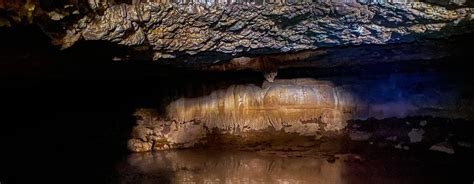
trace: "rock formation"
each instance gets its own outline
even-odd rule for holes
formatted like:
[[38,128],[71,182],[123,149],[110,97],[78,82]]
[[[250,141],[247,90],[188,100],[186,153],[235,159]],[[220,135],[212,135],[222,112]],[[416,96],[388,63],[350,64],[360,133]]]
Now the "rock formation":
[[408,76],[395,76],[388,81],[359,81],[355,83],[348,82],[343,84],[336,85],[328,81],[319,81],[312,79],[277,80],[273,83],[265,82],[261,87],[254,85],[235,85],[228,88],[215,91],[208,95],[195,98],[180,98],[166,105],[166,112],[161,114],[144,109],[137,111],[136,115],[139,119],[129,142],[129,149],[137,152],[141,151],[158,150],[174,148],[185,148],[205,143],[211,134],[237,135],[244,139],[254,133],[279,132],[304,136],[319,136],[329,132],[337,132],[345,128],[347,121],[353,119],[365,119],[373,117],[380,119],[394,117],[403,118],[409,116],[421,116],[428,115],[438,117],[473,119],[470,113],[472,109],[465,105],[467,101],[459,102],[461,91],[456,87],[442,93],[437,92],[441,87],[419,87],[437,80],[430,77],[412,78]]
[[[128,145],[131,151],[143,151],[190,147],[205,143],[211,134],[235,135],[244,137],[252,133],[266,131],[280,132],[305,136],[314,136],[342,130],[348,120],[355,119],[401,117],[412,115],[430,115],[454,118],[472,118],[470,106],[459,102],[460,95],[455,90],[417,93],[417,89],[408,92],[398,88],[398,84],[387,86],[379,84],[355,82],[343,85],[329,81],[309,79],[275,79],[279,69],[298,67],[309,67],[326,68],[373,63],[428,60],[432,61],[465,52],[466,48],[448,40],[460,35],[472,33],[474,29],[474,7],[470,0],[429,0],[421,2],[385,2],[360,0],[347,2],[331,1],[284,0],[280,1],[267,0],[257,1],[196,1],[114,0],[21,1],[0,0],[0,27],[12,27],[25,24],[36,24],[59,48],[67,49],[82,41],[98,41],[115,44],[127,48],[128,52],[113,59],[120,60],[154,60],[160,63],[207,71],[220,71],[251,70],[262,72],[267,81],[262,86],[253,84],[236,85],[194,98],[181,98],[164,105],[167,112],[161,113],[140,109],[136,114],[139,119]],[[403,81],[408,85],[421,85],[419,80]],[[370,138],[361,133],[357,138],[366,139]]]
[[[356,2],[309,2],[303,1],[283,2],[233,2],[229,3],[208,1],[208,3],[196,2],[192,3],[176,2],[134,1],[128,4],[117,1],[100,0],[78,1],[67,1],[60,3],[37,2],[30,0],[22,7],[20,2],[0,1],[0,9],[6,12],[7,16],[1,18],[2,25],[7,26],[24,19],[38,24],[53,38],[55,43],[67,48],[80,40],[101,40],[127,46],[131,50],[154,60],[167,58],[192,57],[213,54],[218,56],[198,61],[198,63],[209,64],[239,56],[248,55],[292,52],[330,47],[351,46],[373,44],[386,44],[411,42],[428,38],[443,38],[472,31],[473,8],[467,6],[470,2],[450,1],[445,3],[434,1],[442,6],[419,2],[398,3]],[[449,9],[443,7],[454,3],[459,5]]]
[[421,3],[399,4],[372,4],[366,5],[358,3],[318,3],[307,5],[267,5],[263,6],[249,5],[212,6],[208,7],[197,5],[185,6],[151,3],[141,3],[136,5],[119,4],[108,7],[102,15],[82,18],[68,30],[66,35],[62,39],[62,48],[67,48],[80,39],[91,40],[104,40],[128,46],[146,46],[153,54],[153,59],[168,58],[173,58],[179,55],[193,55],[205,52],[213,52],[234,55],[246,52],[268,53],[298,51],[326,47],[369,44],[382,44],[407,42],[429,37],[445,37],[455,34],[470,32],[473,8],[462,8],[454,10],[448,10],[442,7]]

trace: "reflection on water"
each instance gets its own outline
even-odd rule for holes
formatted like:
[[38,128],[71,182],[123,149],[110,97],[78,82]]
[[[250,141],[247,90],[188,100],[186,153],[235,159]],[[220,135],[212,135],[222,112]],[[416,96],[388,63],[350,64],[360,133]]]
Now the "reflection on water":
[[264,156],[249,152],[223,152],[181,150],[181,151],[162,152],[144,153],[134,154],[129,157],[128,163],[136,173],[132,176],[147,176],[151,177],[137,177],[142,181],[134,181],[147,183],[152,182],[167,181],[175,183],[282,183],[345,183],[343,175],[345,166],[343,162],[328,163],[325,159],[307,158],[287,158],[272,156]]
[[351,154],[337,155],[336,161],[330,161],[325,157],[286,157],[284,153],[263,155],[256,152],[225,151],[199,150],[176,150],[167,151],[140,153],[131,154],[119,167],[120,183],[278,183],[319,183],[324,184],[365,183],[451,183],[455,181],[463,183],[472,179],[471,174],[463,168],[473,163],[470,161],[459,163],[448,158],[420,159],[426,156],[403,155],[392,153],[377,154],[380,156],[373,157],[373,153],[369,154],[355,155]]

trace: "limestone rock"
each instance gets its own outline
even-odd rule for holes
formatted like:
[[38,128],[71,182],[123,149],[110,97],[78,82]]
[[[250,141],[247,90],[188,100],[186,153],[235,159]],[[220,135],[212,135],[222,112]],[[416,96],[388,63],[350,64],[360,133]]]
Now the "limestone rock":
[[408,134],[408,136],[410,140],[411,143],[418,143],[422,141],[423,139],[423,134],[426,132],[422,129],[413,128]]
[[[252,84],[233,85],[223,89],[219,88],[204,95],[191,98],[181,97],[163,104],[164,112],[160,113],[147,109],[138,110],[135,114],[137,118],[137,124],[132,133],[132,150],[152,149],[156,150],[192,147],[204,143],[215,134],[236,136],[242,139],[259,139],[253,135],[269,135],[261,132],[312,137],[319,137],[323,135],[348,133],[352,140],[363,141],[371,139],[385,139],[391,142],[402,141],[407,137],[411,143],[423,142],[425,131],[430,130],[430,126],[418,129],[418,124],[410,124],[416,128],[404,128],[398,130],[388,127],[379,129],[382,134],[365,129],[363,124],[345,130],[348,120],[365,120],[369,118],[385,119],[395,117],[402,118],[410,116],[430,116],[452,118],[472,118],[472,112],[461,112],[457,110],[461,104],[452,104],[452,100],[461,97],[451,92],[439,93],[432,93],[438,88],[422,89],[413,92],[411,87],[419,84],[430,83],[430,80],[408,80],[404,78],[397,79],[393,76],[390,83],[385,82],[363,81],[359,78],[353,79],[357,82],[349,80],[344,84],[306,78],[287,80],[278,79],[271,83],[266,81],[260,86]],[[398,96],[389,100],[382,96],[377,96],[382,90],[387,96]],[[411,149],[406,145],[399,145],[403,149]],[[435,106],[443,110],[430,110]],[[386,86],[392,86],[389,90]]]
[[[470,0],[450,0],[447,4],[441,1],[398,3],[371,1],[354,1],[342,2],[320,1],[310,2],[304,1],[263,3],[259,1],[248,3],[230,1],[225,3],[217,1],[203,2],[166,1],[144,0],[125,1],[119,0],[88,0],[86,1],[69,1],[42,3],[31,1],[24,3],[12,1],[0,1],[0,11],[7,13],[0,15],[0,26],[10,26],[20,23],[34,23],[41,26],[43,31],[53,38],[55,44],[60,44],[62,49],[70,47],[80,40],[101,40],[129,47],[131,52],[143,47],[150,48],[145,51],[137,51],[141,59],[145,54],[147,59],[168,61],[172,58],[188,57],[188,61],[206,55],[206,59],[196,60],[200,64],[207,64],[237,57],[277,53],[282,52],[287,53],[324,48],[366,45],[382,45],[412,42],[434,38],[447,38],[453,35],[473,32],[473,10]],[[276,73],[271,69],[266,75],[270,82]],[[460,4],[453,8],[449,4]]]
[[369,139],[372,135],[372,134],[368,132],[358,131],[351,131],[349,134],[351,140],[358,141],[365,141]]
[[[309,4],[267,4],[263,6],[243,4],[235,4],[223,6],[204,6],[199,4],[183,5],[144,2],[135,5],[119,4],[104,6],[104,13],[84,17],[71,27],[69,31],[73,30],[86,40],[103,40],[129,46],[138,46],[149,45],[155,53],[198,54],[205,52],[210,52],[234,55],[261,50],[260,53],[291,52],[324,47],[370,44],[383,44],[408,42],[431,37],[443,37],[472,31],[473,8],[461,8],[453,10],[420,2],[401,4],[384,3],[380,4],[365,4],[356,2],[348,3],[329,3],[317,2]],[[69,46],[76,41],[66,36],[61,40]],[[93,9],[104,3],[94,0],[89,3]],[[155,54],[154,59],[161,59],[160,55]]]
[[442,142],[437,144],[436,144],[430,147],[430,150],[442,152],[449,154],[454,154],[455,152],[452,146],[452,145],[447,142]]
[[456,7],[471,6],[471,8],[474,4],[474,1],[470,0],[426,0],[426,2],[430,3],[447,7]]
[[130,139],[128,142],[128,146],[127,144],[128,149],[134,152],[141,152],[150,151],[152,147],[152,144],[148,142],[146,142],[136,139]]
[[458,146],[466,148],[474,148],[474,144],[470,142],[467,142],[461,141],[457,143]]
[[423,127],[427,125],[429,123],[425,120],[422,121],[421,120],[419,124],[421,124],[419,125]]

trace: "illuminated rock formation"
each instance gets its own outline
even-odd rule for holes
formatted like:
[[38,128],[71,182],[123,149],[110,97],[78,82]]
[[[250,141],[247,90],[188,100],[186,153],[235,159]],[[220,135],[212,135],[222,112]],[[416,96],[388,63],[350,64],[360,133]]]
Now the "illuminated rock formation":
[[[415,115],[427,115],[439,117],[458,118],[473,118],[469,113],[473,109],[455,110],[465,107],[455,99],[460,99],[459,92],[454,89],[441,93],[437,87],[419,89],[419,91],[413,91],[412,86],[417,86],[434,81],[430,78],[395,77],[387,81],[362,81],[340,85],[335,85],[328,81],[319,81],[311,79],[277,80],[272,83],[265,82],[261,87],[252,84],[248,85],[235,85],[228,88],[215,91],[206,96],[194,98],[180,98],[167,105],[166,114],[159,114],[152,111],[142,110],[137,111],[136,115],[140,118],[129,143],[129,148],[133,151],[143,151],[190,147],[206,142],[207,135],[215,133],[240,136],[244,138],[254,132],[272,131],[305,136],[317,136],[329,132],[337,132],[345,128],[346,121],[351,119],[384,118],[397,117],[402,118]],[[411,80],[405,84],[398,81]]]
[[[322,131],[335,131],[344,128],[347,115],[343,112],[351,107],[350,97],[336,89],[330,82],[323,82],[307,79],[299,80],[284,80],[273,83],[266,83],[261,87],[253,85],[236,85],[224,90],[218,90],[205,97],[191,99],[181,98],[168,105],[166,115],[159,120],[159,116],[138,111],[137,115],[143,118],[136,129],[135,133],[142,141],[132,140],[130,144],[132,150],[138,151],[149,150],[153,144],[156,149],[192,146],[214,129],[222,133],[237,134],[270,128],[276,131],[293,132],[304,135],[314,135]],[[148,142],[150,135],[155,135],[155,144]],[[155,127],[152,131],[147,132],[146,126]]]
[[296,132],[304,134],[312,134],[320,130],[338,130],[344,127],[345,116],[343,111],[351,107],[350,97],[334,87],[331,83],[318,81],[307,79],[298,79],[296,80],[278,80],[273,83],[264,83],[262,87],[251,85],[237,85],[224,90],[219,90],[201,98],[189,99],[184,98],[174,101],[169,105],[167,110],[168,118],[181,122],[188,122],[193,121],[197,123],[202,123],[209,128],[217,128],[229,133],[242,132],[250,130],[259,130],[271,127],[278,131],[283,129],[287,132]]

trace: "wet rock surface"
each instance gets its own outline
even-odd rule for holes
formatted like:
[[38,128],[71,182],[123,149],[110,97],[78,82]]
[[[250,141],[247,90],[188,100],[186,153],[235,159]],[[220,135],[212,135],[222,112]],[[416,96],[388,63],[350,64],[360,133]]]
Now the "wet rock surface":
[[164,5],[152,3],[142,3],[135,5],[120,4],[109,7],[105,10],[103,15],[83,18],[69,30],[62,40],[64,47],[69,47],[79,39],[92,40],[104,40],[128,46],[148,46],[149,51],[154,52],[153,59],[172,58],[181,54],[192,55],[204,52],[211,52],[234,55],[241,53],[268,53],[298,51],[324,47],[369,44],[381,44],[409,42],[428,37],[439,38],[471,31],[472,8],[464,8],[452,10],[423,3],[366,5],[355,3],[318,3],[306,5],[267,5],[263,6],[241,5],[218,6],[214,7]]
[[25,21],[34,22],[58,44],[67,49],[80,40],[100,40],[126,46],[136,54],[119,59],[128,59],[165,60],[171,58],[184,58],[190,61],[197,56],[202,57],[197,63],[209,64],[238,56],[293,52],[331,47],[366,45],[381,45],[412,42],[433,38],[448,38],[453,35],[472,32],[473,9],[468,6],[459,6],[449,9],[445,7],[422,2],[394,3],[354,2],[308,2],[256,4],[238,3],[209,5],[197,3],[190,4],[134,1],[130,4],[110,1],[87,1],[52,3],[30,1],[26,4],[2,1],[0,8],[8,15],[0,20],[3,26],[14,25],[14,21]]
[[[264,82],[261,87],[254,85],[234,85],[227,88],[214,91],[207,95],[193,98],[181,98],[172,101],[165,105],[164,112],[160,113],[152,109],[142,109],[137,112],[138,121],[129,144],[129,149],[136,152],[155,150],[192,147],[206,145],[212,140],[214,135],[222,135],[231,142],[233,140],[242,145],[251,144],[259,144],[269,138],[280,139],[297,136],[308,137],[312,139],[318,139],[324,136],[347,136],[354,141],[372,141],[377,139],[396,142],[395,146],[405,149],[411,149],[405,145],[418,144],[430,140],[430,133],[425,129],[432,125],[427,121],[411,122],[402,122],[398,128],[378,131],[364,129],[358,124],[346,126],[349,120],[366,120],[370,118],[384,119],[392,117],[401,118],[412,116],[428,116],[472,120],[471,111],[467,99],[461,100],[461,96],[467,89],[459,88],[454,84],[449,84],[450,88],[428,86],[430,83],[443,81],[437,76],[420,76],[416,78],[404,75],[392,75],[388,80],[349,78],[339,81],[320,81],[312,79],[277,80],[273,83]],[[143,143],[154,145],[148,150],[143,150]],[[390,134],[380,137],[379,133]],[[355,79],[359,83],[351,83]],[[257,135],[263,133],[263,138]],[[391,84],[391,88],[386,87]]]
[[[242,137],[222,136],[204,149],[191,149],[137,153],[133,153],[123,160],[118,169],[120,176],[117,180],[124,182],[188,182],[205,181],[211,183],[218,183],[222,181],[283,183],[288,181],[302,183],[359,183],[413,183],[426,182],[435,183],[470,182],[473,178],[465,168],[473,164],[472,156],[474,150],[453,146],[450,142],[468,135],[462,131],[473,131],[472,122],[462,121],[454,121],[443,118],[417,117],[402,118],[396,118],[377,120],[353,121],[349,122],[348,131],[356,130],[368,132],[374,135],[367,141],[353,141],[348,137],[323,137],[318,139],[294,135],[278,136],[273,133],[258,133],[262,137],[266,135],[276,138],[251,145],[238,143],[234,140],[246,139]],[[422,142],[410,143],[408,134],[412,128],[425,129],[427,136]],[[416,123],[424,121],[429,123],[423,128]],[[398,136],[397,140],[384,140],[388,137],[393,137]],[[437,143],[449,137],[449,141]]]
[[[474,130],[472,122],[459,120],[454,121],[446,118],[418,117],[412,117],[408,118],[394,118],[377,120],[373,119],[365,120],[349,121],[348,126],[339,132],[321,132],[312,136],[269,129],[258,131],[251,131],[241,134],[232,134],[215,131],[199,137],[201,142],[197,144],[188,145],[167,143],[172,146],[166,147],[150,148],[150,150],[144,150],[139,146],[150,143],[146,142],[135,142],[137,139],[132,139],[129,143],[131,151],[140,152],[154,150],[165,150],[175,148],[183,148],[187,147],[202,148],[249,151],[254,151],[264,155],[281,154],[288,156],[324,156],[342,153],[346,153],[366,147],[385,150],[401,150],[414,153],[426,154],[431,151],[453,154],[457,152],[462,155],[469,155],[474,153],[473,147],[468,145],[472,145],[474,141],[468,132]],[[420,129],[426,132],[423,139],[417,142],[412,142],[411,129]],[[428,121],[432,124],[424,128],[416,125],[399,126],[407,121]]]
[[430,150],[442,152],[449,154],[454,154],[455,152],[453,148],[449,143],[445,142],[441,142],[441,143],[436,144],[430,147]]

